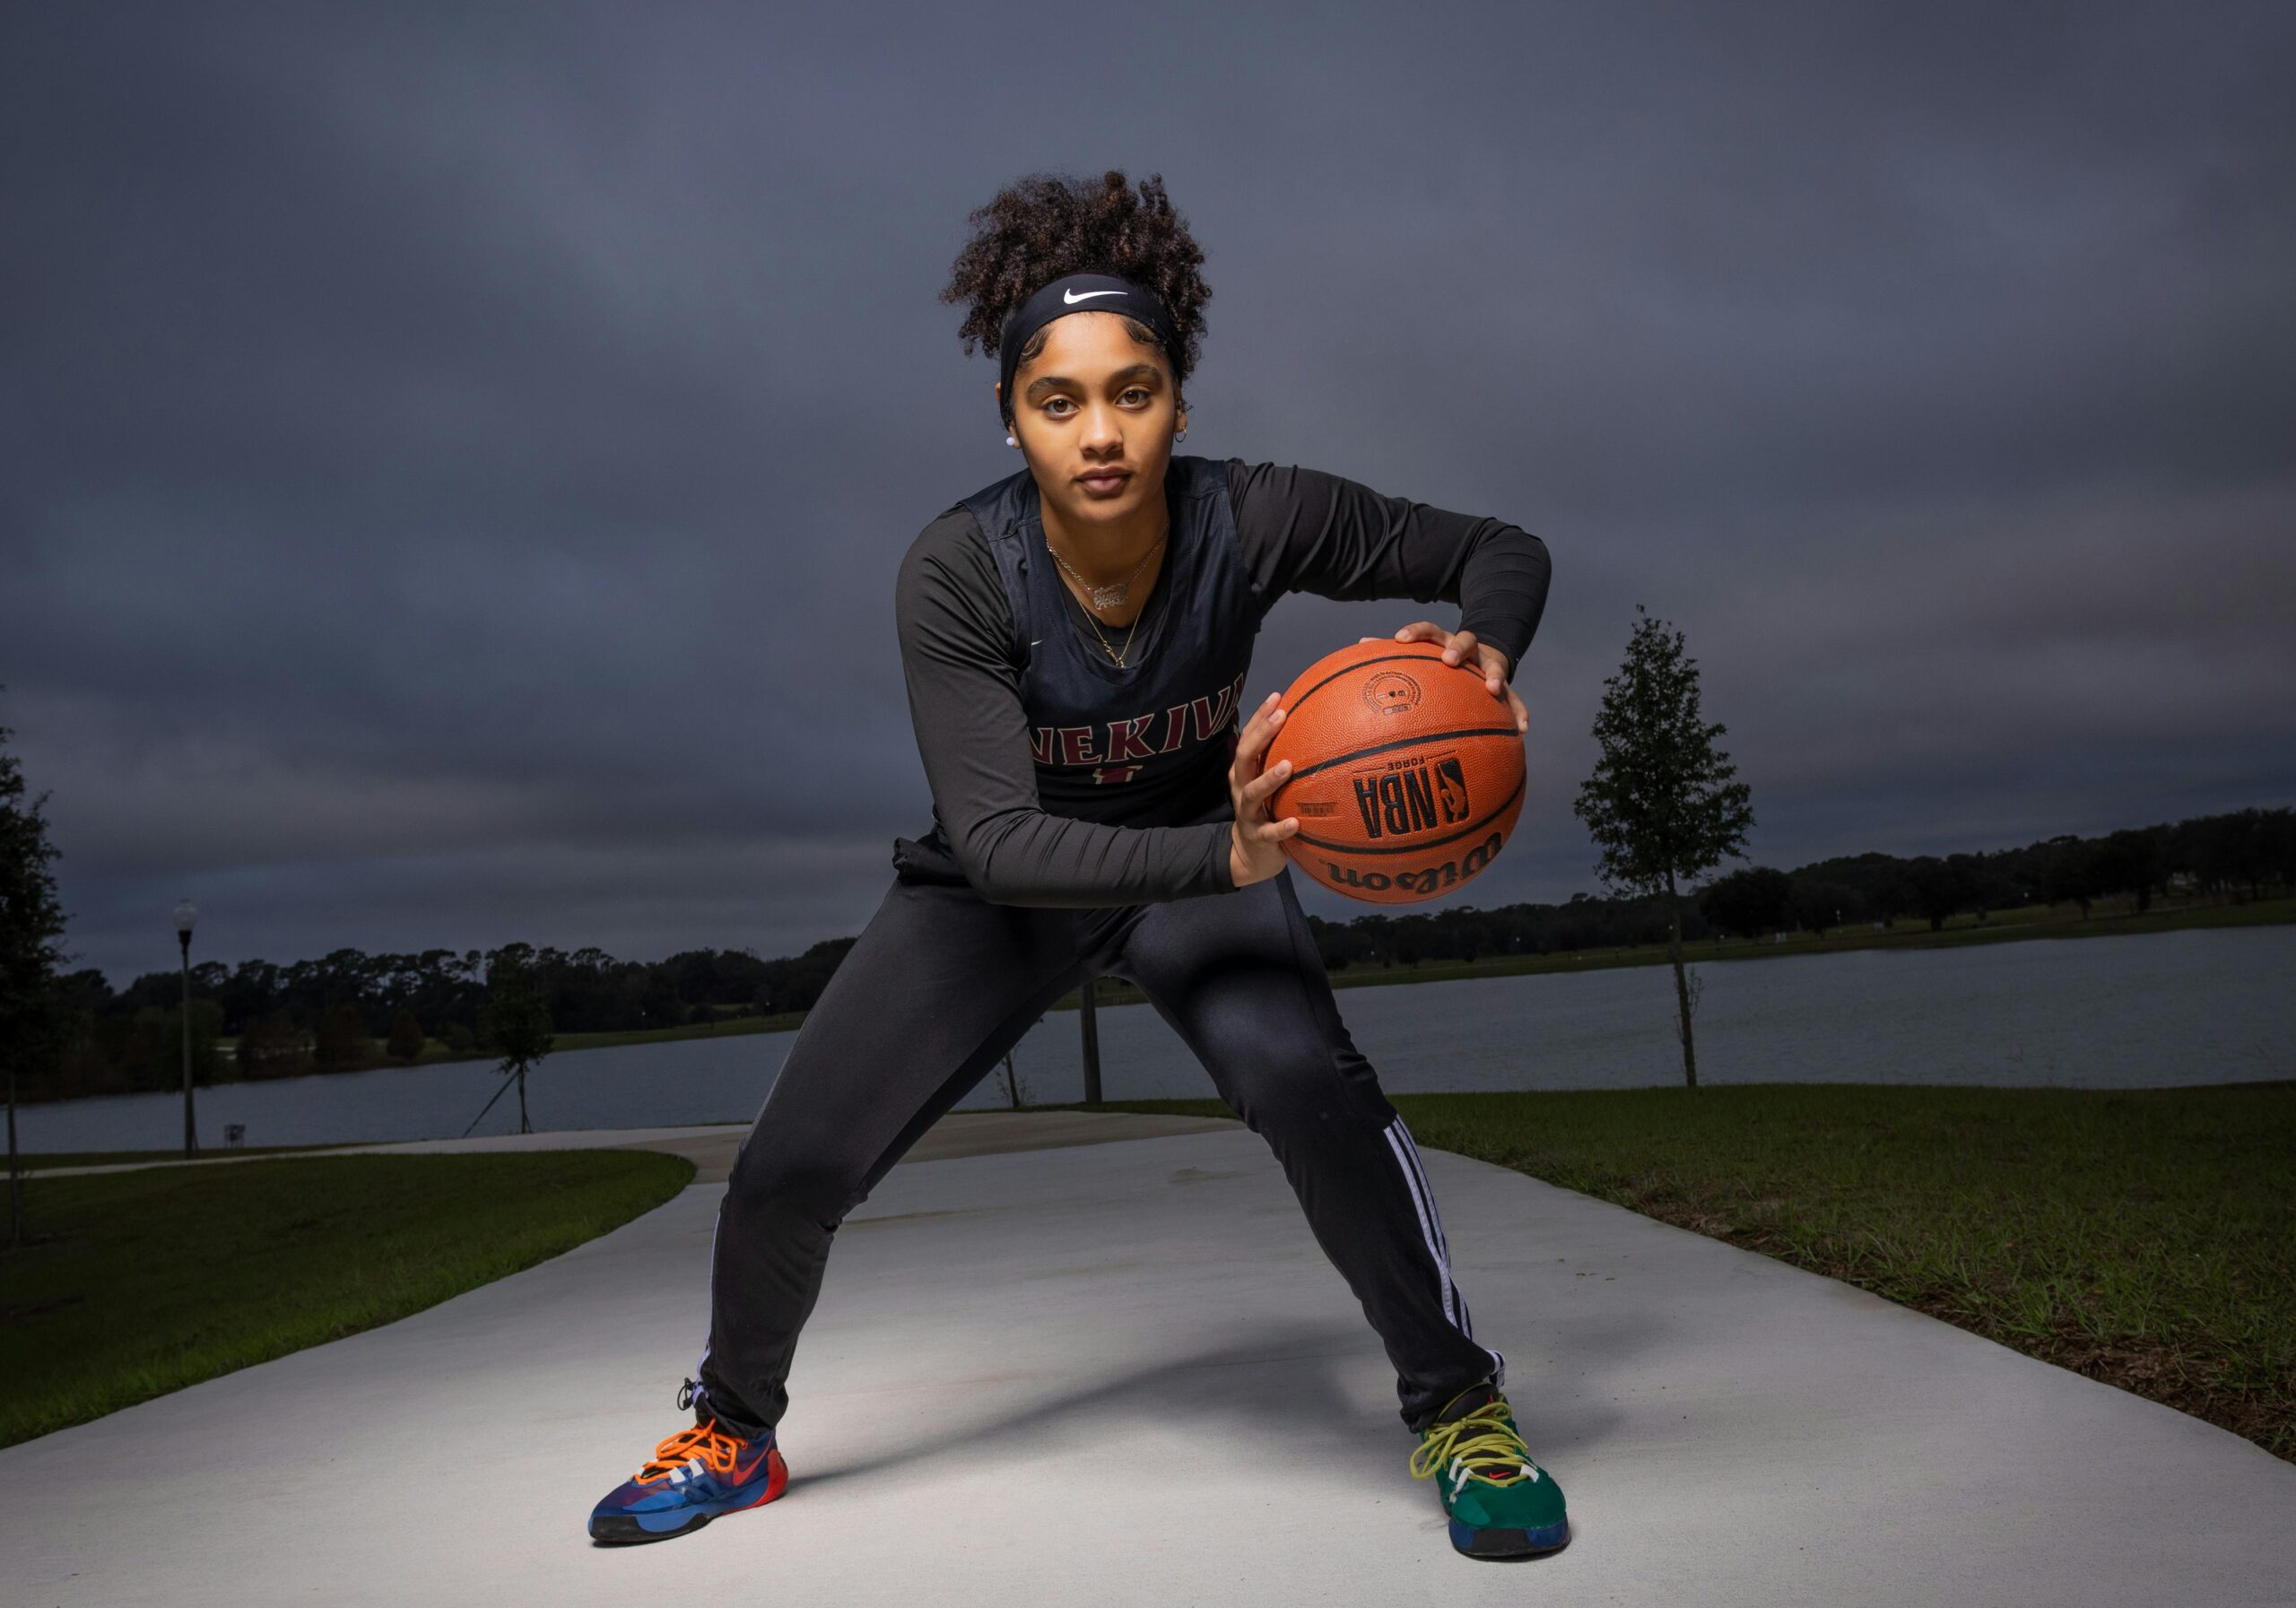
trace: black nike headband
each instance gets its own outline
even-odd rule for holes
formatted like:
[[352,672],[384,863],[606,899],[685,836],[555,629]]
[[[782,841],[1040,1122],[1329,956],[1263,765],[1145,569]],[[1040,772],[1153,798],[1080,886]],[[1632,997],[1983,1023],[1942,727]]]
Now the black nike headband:
[[1017,406],[1012,386],[1021,348],[1040,327],[1066,314],[1099,310],[1120,312],[1139,320],[1155,333],[1170,364],[1176,382],[1183,378],[1183,350],[1178,333],[1161,299],[1152,291],[1121,277],[1094,273],[1075,273],[1057,279],[1037,290],[1005,323],[1000,346],[1001,396],[1008,414]]

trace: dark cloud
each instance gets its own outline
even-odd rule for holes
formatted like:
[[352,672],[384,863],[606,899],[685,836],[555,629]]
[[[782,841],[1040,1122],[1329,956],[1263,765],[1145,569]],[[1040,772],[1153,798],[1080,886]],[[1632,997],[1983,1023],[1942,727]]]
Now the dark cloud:
[[[118,977],[171,960],[165,908],[189,890],[218,957],[538,940],[644,955],[704,943],[782,952],[860,926],[882,892],[890,839],[927,820],[889,615],[893,566],[927,518],[1015,465],[938,291],[971,208],[1024,170],[1159,169],[1206,248],[1213,299],[1188,448],[1309,465],[1538,530],[1557,561],[1550,612],[1518,683],[1533,708],[1534,800],[1476,901],[1561,897],[1592,882],[1570,796],[1594,761],[1588,723],[1641,602],[1682,627],[1757,807],[1759,856],[1981,847],[2292,796],[2296,382],[2296,14],[2281,6],[1589,8],[1194,9],[1144,30],[1056,35],[1038,11],[519,7],[8,8],[0,47],[0,711],[52,813],[75,946]],[[1334,645],[1429,611],[1292,598],[1270,621],[1253,677],[1265,691]]]

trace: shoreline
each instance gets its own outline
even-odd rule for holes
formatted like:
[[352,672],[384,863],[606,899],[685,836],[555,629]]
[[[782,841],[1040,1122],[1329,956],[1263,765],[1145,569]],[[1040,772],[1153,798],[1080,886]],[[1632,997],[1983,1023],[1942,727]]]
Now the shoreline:
[[[2144,913],[2082,917],[2051,909],[2009,912],[2005,919],[1958,918],[1935,933],[1918,917],[1901,918],[1880,933],[1867,926],[1822,937],[1803,931],[1781,942],[1743,939],[1684,943],[1685,966],[1880,949],[1926,949],[2045,939],[2128,936],[2183,930],[2296,924],[2296,896],[2232,903],[2194,904]],[[1627,948],[1382,966],[1351,966],[1326,973],[1335,992],[1350,988],[1592,971],[1669,964],[1665,944],[1657,943]],[[796,1031],[810,1012],[737,1017],[672,1028],[555,1034],[552,1057],[601,1048]],[[411,1061],[378,1057],[336,1068],[305,1068],[279,1078],[236,1078],[198,1086],[217,1087],[382,1070],[492,1062],[500,1058],[488,1052],[449,1053],[441,1048]],[[1146,1003],[1144,994],[1114,978],[1102,978],[1094,986],[1095,1008]],[[23,1108],[170,1091],[162,1088],[18,1099]],[[1048,1007],[1048,1012],[1080,1010],[1078,994],[1073,990]]]

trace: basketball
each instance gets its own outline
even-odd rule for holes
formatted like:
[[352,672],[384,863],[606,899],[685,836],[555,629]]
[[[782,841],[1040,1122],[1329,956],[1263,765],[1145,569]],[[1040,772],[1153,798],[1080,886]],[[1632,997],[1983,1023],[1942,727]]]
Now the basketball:
[[1290,684],[1279,702],[1287,714],[1265,755],[1264,768],[1289,759],[1293,772],[1265,803],[1269,821],[1297,816],[1300,828],[1281,844],[1292,860],[1320,885],[1366,902],[1403,905],[1439,896],[1471,881],[1494,860],[1520,813],[1526,779],[1524,747],[1509,700],[1492,695],[1475,665],[1446,665],[1436,642],[1382,640],[1352,644],[1319,659]]

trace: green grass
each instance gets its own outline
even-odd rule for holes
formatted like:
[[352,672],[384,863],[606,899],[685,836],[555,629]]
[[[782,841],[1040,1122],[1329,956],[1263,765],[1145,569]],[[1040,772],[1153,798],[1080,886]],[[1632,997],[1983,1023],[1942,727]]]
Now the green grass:
[[[2296,1462],[2296,1082],[2122,1091],[1788,1083],[1600,1091],[1392,1095],[1420,1143],[1486,1160],[1852,1283],[2018,1350],[2192,1413]],[[1216,1100],[1109,1102],[1093,1108],[1234,1115]]]
[[227,1167],[169,1169],[25,1182],[28,1241],[0,1248],[0,1446],[12,1445],[260,1361],[387,1323],[570,1249],[670,1199],[692,1178],[693,1164],[677,1156],[638,1151],[569,1151],[521,1154],[283,1158]]

